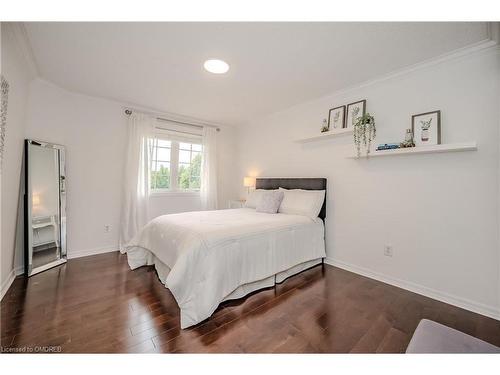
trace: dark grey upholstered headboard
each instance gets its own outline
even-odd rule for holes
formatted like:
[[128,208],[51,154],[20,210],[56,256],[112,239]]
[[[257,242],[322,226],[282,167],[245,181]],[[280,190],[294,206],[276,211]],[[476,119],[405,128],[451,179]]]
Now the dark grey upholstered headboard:
[[324,221],[326,217],[326,202],[327,178],[256,178],[256,189],[263,189],[268,190],[277,189],[280,187],[286,189],[293,189],[316,190],[325,190],[325,199],[322,206],[321,210],[318,216]]

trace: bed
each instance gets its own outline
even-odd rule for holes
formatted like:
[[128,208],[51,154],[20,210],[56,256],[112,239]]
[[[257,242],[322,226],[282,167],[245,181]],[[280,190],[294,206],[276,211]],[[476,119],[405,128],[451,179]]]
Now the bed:
[[301,215],[280,213],[272,214],[258,212],[252,208],[244,208],[210,211],[190,212],[160,216],[149,222],[125,247],[129,265],[132,270],[142,266],[154,265],[160,281],[171,291],[180,308],[180,324],[183,329],[197,324],[211,316],[221,302],[242,297],[256,290],[273,286],[291,276],[322,262],[325,256],[324,223],[326,212],[326,178],[257,178],[256,189],[272,190],[279,189],[325,190],[325,196],[318,217],[313,218]]

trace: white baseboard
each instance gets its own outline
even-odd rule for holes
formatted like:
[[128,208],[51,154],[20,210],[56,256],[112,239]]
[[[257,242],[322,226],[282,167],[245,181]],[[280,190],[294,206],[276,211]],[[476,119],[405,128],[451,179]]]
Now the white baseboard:
[[5,295],[12,284],[16,276],[16,274],[15,270],[11,270],[7,278],[3,283],[2,281],[0,292],[0,300],[3,299],[4,295]]
[[117,245],[112,245],[114,246],[101,247],[99,248],[89,249],[74,251],[68,250],[67,255],[68,259],[73,259],[87,256],[100,254],[112,252],[117,251],[119,251],[119,246]]
[[15,275],[16,277],[20,275],[24,274],[24,266],[19,266],[14,269]]
[[325,263],[366,277],[392,285],[430,298],[444,302],[500,321],[500,310],[494,307],[449,294],[408,281],[392,277],[369,269],[330,258],[326,258]]

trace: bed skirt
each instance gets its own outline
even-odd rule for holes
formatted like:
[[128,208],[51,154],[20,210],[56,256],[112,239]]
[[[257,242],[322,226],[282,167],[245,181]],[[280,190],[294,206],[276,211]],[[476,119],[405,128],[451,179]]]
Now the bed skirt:
[[[264,279],[241,285],[224,298],[222,302],[241,298],[255,291],[273,286],[284,281],[288,278],[314,266],[322,263],[322,258],[317,258],[297,265],[286,270],[270,276]],[[146,257],[146,265],[142,256],[141,259],[135,259],[128,254],[128,262],[131,269],[135,269],[141,266],[147,265],[149,266],[154,265],[160,282],[167,288],[166,281],[171,269],[149,251],[143,250],[148,253]]]

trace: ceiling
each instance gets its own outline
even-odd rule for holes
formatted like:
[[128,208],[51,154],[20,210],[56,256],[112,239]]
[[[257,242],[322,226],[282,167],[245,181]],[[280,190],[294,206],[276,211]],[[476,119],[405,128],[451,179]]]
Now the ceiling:
[[[103,97],[157,110],[189,116],[222,124],[239,125],[251,119],[301,103],[480,41],[488,38],[487,23],[25,23],[40,76],[67,89],[90,95]],[[203,62],[210,58],[223,59],[230,64],[230,71],[224,75],[210,74],[203,69]]]

